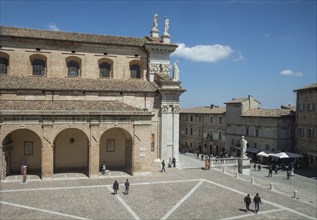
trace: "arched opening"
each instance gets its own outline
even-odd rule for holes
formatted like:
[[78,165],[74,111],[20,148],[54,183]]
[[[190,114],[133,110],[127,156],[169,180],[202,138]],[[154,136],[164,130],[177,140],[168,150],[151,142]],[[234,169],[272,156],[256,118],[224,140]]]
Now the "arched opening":
[[77,57],[73,56],[66,58],[67,72],[67,76],[70,77],[80,77],[81,75],[81,59]]
[[85,133],[78,129],[74,128],[69,128],[60,132],[56,137],[54,141],[54,173],[71,173],[69,172],[83,173],[88,176],[88,149],[89,151],[88,143],[88,139]]
[[118,170],[126,172],[132,174],[132,138],[130,134],[125,130],[121,128],[111,128],[105,132],[101,137],[100,144],[100,158],[99,162],[100,168],[105,160],[106,165],[106,169],[111,170]]
[[8,74],[9,64],[9,55],[5,53],[1,52],[0,53],[0,74]]
[[3,145],[4,155],[3,171],[5,172],[5,176],[18,175],[22,174],[21,171],[21,164],[24,163],[27,167],[27,173],[36,175],[41,176],[41,153],[42,145],[40,137],[34,132],[30,130],[26,129],[19,129],[12,132],[5,137],[2,144]]
[[113,61],[109,59],[105,58],[103,58],[98,60],[99,72],[99,77],[102,78],[111,78],[113,77],[112,70]]
[[47,58],[43,55],[39,54],[35,54],[31,56],[30,55],[30,59],[32,67],[32,75],[35,76],[45,76],[46,74],[46,66]]

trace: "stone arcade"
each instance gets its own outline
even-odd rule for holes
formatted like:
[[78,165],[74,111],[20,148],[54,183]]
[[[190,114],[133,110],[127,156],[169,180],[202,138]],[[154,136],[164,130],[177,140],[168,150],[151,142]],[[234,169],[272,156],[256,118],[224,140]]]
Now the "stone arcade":
[[3,180],[7,175],[20,174],[21,163],[25,161],[29,172],[37,173],[43,179],[51,179],[54,173],[71,171],[82,172],[91,178],[99,177],[101,164],[106,160],[107,168],[125,171],[133,175],[148,173],[153,169],[155,163],[174,156],[178,161],[180,95],[185,91],[181,86],[178,78],[174,79],[170,76],[170,55],[178,46],[170,42],[169,27],[169,20],[165,18],[164,34],[160,36],[157,27],[157,15],[155,15],[151,36],[140,38],[61,32],[10,27],[1,26],[0,73],[0,176]]

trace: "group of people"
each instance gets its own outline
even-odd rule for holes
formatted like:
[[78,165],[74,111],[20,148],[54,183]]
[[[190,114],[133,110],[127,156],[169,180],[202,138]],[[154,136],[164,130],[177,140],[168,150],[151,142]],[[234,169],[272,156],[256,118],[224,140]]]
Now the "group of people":
[[[258,193],[255,194],[257,195],[253,198],[253,202],[255,205],[255,211],[254,209],[255,214],[257,214],[259,210],[259,207],[262,202],[260,197]],[[249,194],[248,193],[246,197],[244,197],[244,201],[246,206],[246,212],[250,211],[250,208],[249,207],[251,203],[251,199]]]
[[[119,184],[117,180],[116,179],[113,185],[113,191],[114,189],[113,195],[116,195],[118,190],[119,190]],[[125,190],[124,195],[128,195],[129,193],[129,188],[130,184],[127,178],[125,184],[124,182],[125,188]]]
[[[169,160],[168,167],[170,168],[173,167],[171,166],[176,167],[176,160],[174,157],[173,159],[169,158]],[[166,164],[165,166],[165,160],[163,160],[161,164],[161,168],[160,172],[164,172],[162,171],[166,172],[165,168]]]

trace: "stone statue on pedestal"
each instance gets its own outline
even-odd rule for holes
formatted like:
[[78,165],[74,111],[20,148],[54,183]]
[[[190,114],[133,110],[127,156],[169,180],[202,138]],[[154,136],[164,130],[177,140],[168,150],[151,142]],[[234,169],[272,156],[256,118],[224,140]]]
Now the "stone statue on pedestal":
[[154,17],[153,26],[152,31],[158,31],[158,14],[155,14]]
[[178,82],[179,80],[179,71],[178,64],[178,60],[174,63],[173,70],[173,81],[174,81]]
[[169,20],[166,16],[164,19],[165,22],[164,27],[163,37],[164,36],[169,36],[168,29],[169,31]]
[[240,142],[242,148],[241,155],[240,157],[243,158],[247,158],[246,154],[247,148],[247,142],[244,138],[244,136],[242,136],[242,138]]

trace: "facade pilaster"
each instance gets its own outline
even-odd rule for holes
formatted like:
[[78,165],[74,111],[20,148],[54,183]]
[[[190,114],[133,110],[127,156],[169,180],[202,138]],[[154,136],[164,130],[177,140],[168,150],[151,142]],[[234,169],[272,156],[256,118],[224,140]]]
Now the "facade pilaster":
[[91,123],[90,126],[90,132],[89,149],[89,177],[92,178],[98,178],[99,174],[99,165],[100,161],[99,155],[100,151],[99,146],[100,148],[100,140],[99,123]]
[[41,175],[42,179],[52,179],[53,175],[53,158],[54,154],[53,147],[53,132],[53,124],[51,123],[47,123],[42,125],[43,133],[42,142],[41,161]]

